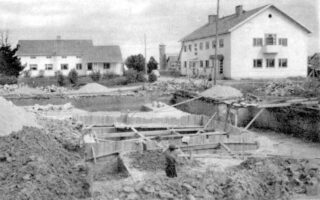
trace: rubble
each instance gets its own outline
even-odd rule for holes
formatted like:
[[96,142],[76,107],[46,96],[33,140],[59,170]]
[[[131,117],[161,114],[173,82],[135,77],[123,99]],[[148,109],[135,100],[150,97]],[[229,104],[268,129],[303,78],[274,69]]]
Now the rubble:
[[304,92],[304,90],[300,85],[300,84],[292,82],[292,81],[285,79],[287,80],[282,80],[269,82],[265,85],[262,87],[255,90],[255,92],[259,93],[260,94],[274,96],[280,96],[280,97],[297,95]]
[[24,84],[13,84],[11,85],[0,85],[0,95],[10,95],[14,94],[21,95],[35,95],[54,94],[64,94],[70,91],[68,88],[56,86],[55,85],[38,87],[34,88],[28,86]]
[[0,157],[0,199],[13,200],[33,199],[36,200],[48,199],[57,200],[83,199],[90,196],[90,180],[87,179],[88,175],[88,170],[85,164],[81,164],[81,159],[78,153],[74,151],[69,151],[60,143],[59,136],[45,133],[40,129],[28,127],[24,127],[23,130],[1,138],[0,143],[0,151],[2,155]]

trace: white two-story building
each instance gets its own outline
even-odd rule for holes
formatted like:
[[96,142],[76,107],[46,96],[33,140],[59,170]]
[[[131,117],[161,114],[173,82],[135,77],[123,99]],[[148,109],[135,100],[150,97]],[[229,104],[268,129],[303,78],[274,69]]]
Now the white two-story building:
[[[218,78],[238,79],[251,78],[255,79],[262,78],[280,78],[300,76],[307,76],[307,47],[309,30],[304,26],[273,5],[267,5],[252,10],[244,11],[242,6],[236,6],[234,14],[227,16],[218,19],[218,51],[217,53],[218,65],[215,72]],[[209,15],[208,23],[181,39],[182,45],[182,50],[180,56],[181,65],[180,69],[182,75],[210,75],[215,57],[215,51],[216,15]]]
[[91,40],[63,40],[58,37],[56,40],[19,40],[18,42],[19,48],[17,54],[20,59],[21,63],[24,67],[24,71],[29,71],[31,76],[37,76],[41,75],[46,76],[54,76],[59,71],[66,76],[72,69],[76,69],[79,75],[87,75],[95,71],[99,71],[102,73],[112,73],[122,75],[123,73],[123,63],[121,51],[119,46],[94,46]]

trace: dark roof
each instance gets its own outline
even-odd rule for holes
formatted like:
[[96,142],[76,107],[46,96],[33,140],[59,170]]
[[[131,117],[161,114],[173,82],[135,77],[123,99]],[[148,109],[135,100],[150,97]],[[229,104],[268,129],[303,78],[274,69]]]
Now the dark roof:
[[122,62],[122,56],[121,51],[119,46],[113,45],[115,46],[95,46],[90,49],[87,51],[86,52],[83,58],[85,62],[107,62],[111,63],[118,62]]
[[53,56],[82,55],[85,51],[93,46],[92,40],[20,40],[18,41],[19,49],[16,55],[23,56]]
[[[274,6],[272,5],[266,5],[261,7],[260,7],[247,11],[242,11],[244,12],[240,15],[236,15],[235,13],[231,15],[220,18],[219,17],[218,29],[218,33],[219,35],[228,33],[232,31],[231,29],[245,22],[259,13],[266,9],[271,7],[275,9],[279,12],[284,15],[303,29],[309,33],[311,32],[305,27],[295,20]],[[214,22],[212,23],[208,23],[194,31],[180,40],[181,41],[190,41],[214,36],[216,31],[216,23]]]

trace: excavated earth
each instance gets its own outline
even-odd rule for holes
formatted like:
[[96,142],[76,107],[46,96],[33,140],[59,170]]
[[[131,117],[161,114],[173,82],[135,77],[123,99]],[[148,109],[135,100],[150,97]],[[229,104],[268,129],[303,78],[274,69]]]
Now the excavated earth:
[[0,199],[5,200],[22,200],[26,199],[37,200],[51,199],[61,200],[84,199],[90,197],[90,182],[88,179],[88,169],[85,164],[81,162],[80,155],[78,151],[79,148],[75,148],[75,142],[68,146],[68,141],[60,135],[36,128],[28,127],[24,127],[22,130],[0,138]]

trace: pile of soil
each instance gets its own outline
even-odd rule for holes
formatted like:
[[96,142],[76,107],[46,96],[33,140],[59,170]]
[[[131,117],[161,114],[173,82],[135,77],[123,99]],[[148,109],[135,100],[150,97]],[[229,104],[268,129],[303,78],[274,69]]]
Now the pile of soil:
[[115,90],[111,89],[110,89],[100,84],[96,83],[89,83],[87,84],[79,89],[80,90],[74,91],[77,93],[107,93]]
[[319,165],[315,168],[308,160],[301,160],[274,158],[270,158],[260,159],[250,158],[239,166],[234,168],[231,168],[224,172],[219,172],[208,169],[205,173],[201,172],[184,172],[179,173],[177,178],[172,179],[161,176],[152,178],[132,184],[123,184],[120,190],[116,191],[113,195],[120,199],[129,199],[133,200],[144,199],[183,199],[192,200],[197,199],[248,200],[291,199],[294,192],[303,193],[308,192],[308,187],[315,187],[319,182]]
[[269,82],[262,87],[258,88],[257,88],[255,92],[259,94],[273,96],[299,96],[299,94],[304,93],[304,89],[297,83],[295,83],[289,80],[277,80],[279,81],[275,81]]
[[229,86],[216,85],[211,88],[204,91],[200,93],[200,95],[206,97],[214,99],[227,99],[236,98],[240,98],[244,95],[241,92],[241,91]]
[[22,130],[0,138],[0,199],[14,200],[31,199],[40,200],[44,199],[65,200],[86,198],[90,196],[90,185],[87,176],[88,170],[85,164],[79,163],[80,157],[78,153],[73,151],[69,151],[60,143],[59,136],[44,133],[43,130],[25,126]]
[[[131,167],[146,171],[153,171],[164,170],[166,165],[166,162],[165,157],[162,151],[163,150],[150,150],[146,151],[142,153],[138,152],[134,152],[127,154],[131,161],[130,164]],[[183,166],[181,165],[195,166],[199,166],[200,164],[198,161],[194,160],[182,160],[182,158],[178,160],[178,165]]]
[[23,108],[15,106],[13,103],[6,100],[2,97],[0,97],[0,136],[4,136],[9,134],[14,131],[18,131],[22,129],[23,126],[30,126],[39,127],[39,126],[36,122],[36,118],[34,114],[26,111]]

